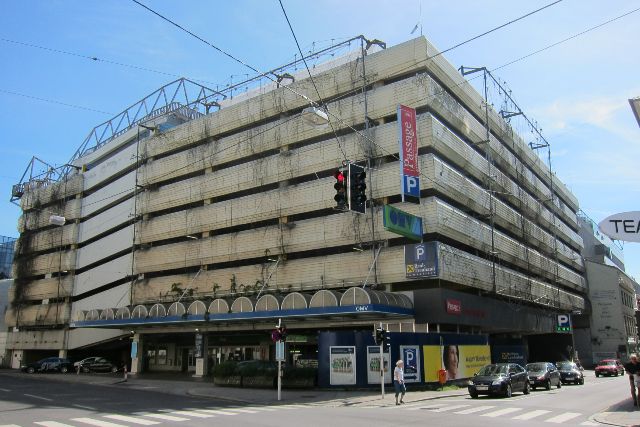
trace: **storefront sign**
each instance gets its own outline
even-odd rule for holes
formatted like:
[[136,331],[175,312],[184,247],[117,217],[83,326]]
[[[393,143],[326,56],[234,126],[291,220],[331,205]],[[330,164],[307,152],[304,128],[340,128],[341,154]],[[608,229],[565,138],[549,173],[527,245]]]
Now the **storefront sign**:
[[461,301],[453,299],[446,299],[446,311],[448,314],[459,315],[462,313],[462,306]]
[[[368,384],[380,384],[380,373],[381,369],[380,360],[380,346],[367,346],[367,374]],[[390,357],[389,353],[383,353],[383,364],[382,368],[384,371],[384,379],[385,383],[391,383],[392,381],[391,373],[393,370],[390,366]]]
[[400,346],[400,350],[401,358],[404,363],[404,378],[406,383],[410,383],[421,382],[421,362],[419,357],[420,353],[419,346]]
[[415,216],[389,205],[384,205],[383,210],[383,225],[386,230],[415,240],[422,241],[422,218]]
[[633,242],[640,242],[640,211],[619,213],[608,217],[601,221],[598,226],[603,233],[612,239]]
[[412,279],[416,278],[437,277],[438,273],[437,242],[429,242],[420,244],[406,245],[404,247],[405,264],[406,278]]
[[199,333],[198,333],[196,334],[195,335],[195,346],[194,357],[197,358],[202,358],[203,350],[203,335]]
[[398,123],[400,163],[401,173],[402,201],[405,202],[405,196],[410,196],[414,198],[419,198],[420,194],[418,156],[418,145],[417,130],[416,113],[415,109],[401,105],[400,104],[397,111]]
[[356,384],[356,369],[355,346],[330,346],[330,385],[352,385]]

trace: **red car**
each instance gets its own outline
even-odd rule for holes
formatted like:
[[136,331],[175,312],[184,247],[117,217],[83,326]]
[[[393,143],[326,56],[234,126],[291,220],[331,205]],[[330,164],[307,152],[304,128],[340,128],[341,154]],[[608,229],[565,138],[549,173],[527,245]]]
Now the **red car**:
[[624,368],[620,360],[614,359],[606,359],[599,362],[595,369],[595,376],[598,377],[601,375],[613,376],[624,375]]

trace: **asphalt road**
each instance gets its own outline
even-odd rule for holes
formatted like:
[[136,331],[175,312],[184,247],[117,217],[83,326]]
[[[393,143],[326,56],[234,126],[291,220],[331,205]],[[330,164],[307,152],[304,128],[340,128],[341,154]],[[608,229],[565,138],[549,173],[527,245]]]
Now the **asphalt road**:
[[42,377],[2,376],[0,384],[0,427],[32,426],[59,427],[128,427],[177,425],[190,426],[300,426],[341,426],[358,427],[411,425],[456,426],[482,425],[501,426],[580,425],[599,425],[591,420],[592,416],[628,397],[628,381],[626,377],[601,378],[588,377],[584,386],[565,385],[560,389],[534,391],[528,396],[517,394],[510,399],[485,397],[474,399],[465,396],[430,400],[398,406],[372,402],[361,405],[337,407],[320,403],[296,405],[243,406],[209,398],[200,398],[162,393],[155,390],[135,390],[124,387],[107,387],[98,385],[53,381]]

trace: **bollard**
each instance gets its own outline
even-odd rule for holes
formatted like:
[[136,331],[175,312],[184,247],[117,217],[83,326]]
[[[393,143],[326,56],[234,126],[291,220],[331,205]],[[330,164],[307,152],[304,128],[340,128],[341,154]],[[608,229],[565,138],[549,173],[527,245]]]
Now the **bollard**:
[[123,369],[124,373],[124,382],[127,382],[128,376],[127,366],[125,365]]

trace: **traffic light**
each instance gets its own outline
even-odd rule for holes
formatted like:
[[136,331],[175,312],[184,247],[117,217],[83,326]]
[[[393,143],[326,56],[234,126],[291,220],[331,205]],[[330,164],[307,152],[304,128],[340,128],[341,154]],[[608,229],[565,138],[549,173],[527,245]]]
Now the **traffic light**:
[[367,198],[366,193],[366,175],[365,168],[356,164],[349,164],[348,168],[349,200],[349,209],[356,212],[362,213],[366,213],[366,202]]
[[334,177],[336,181],[334,185],[336,192],[334,199],[336,202],[336,209],[347,210],[347,176],[345,175],[345,171],[344,167],[339,169],[334,172]]
[[377,328],[375,331],[374,339],[376,344],[381,345],[383,344],[385,340],[385,336],[386,332],[385,330],[381,328]]
[[277,342],[280,341],[285,342],[287,337],[287,330],[285,326],[283,325],[284,326],[277,327],[273,330],[271,334],[271,338],[273,342]]

